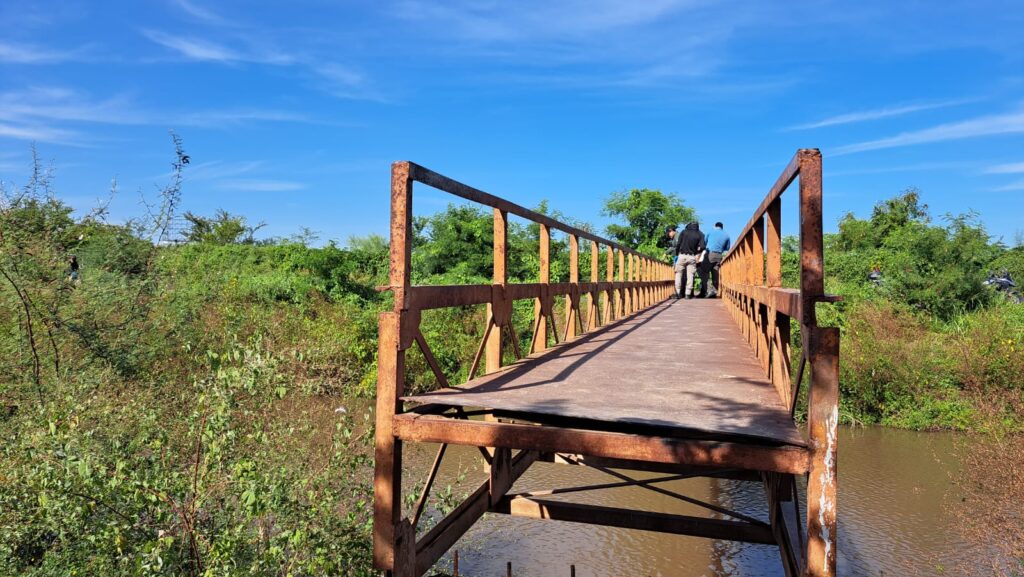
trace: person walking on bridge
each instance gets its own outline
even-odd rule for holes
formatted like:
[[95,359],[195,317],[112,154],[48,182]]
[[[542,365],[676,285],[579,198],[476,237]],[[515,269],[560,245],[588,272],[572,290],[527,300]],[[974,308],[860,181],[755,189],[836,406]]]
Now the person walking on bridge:
[[688,224],[679,238],[677,245],[677,258],[675,267],[677,287],[681,280],[682,273],[685,269],[686,276],[685,293],[685,299],[693,298],[693,288],[698,256],[705,250],[705,243],[704,236],[700,231],[698,223],[694,222]]
[[[720,268],[724,253],[729,251],[731,240],[729,236],[724,230],[724,226],[722,222],[716,222],[713,229],[707,234],[705,241],[707,253],[706,260],[707,271],[710,272],[711,282],[706,292],[707,298],[715,298],[718,294],[720,290]],[[702,287],[706,285],[707,273],[702,276]]]
[[677,299],[682,296],[682,286],[681,273],[675,266],[678,259],[678,243],[680,236],[677,231],[678,227],[675,225],[670,225],[666,227],[665,233],[668,239],[668,245],[667,250],[670,259],[675,270],[675,292],[673,296]]

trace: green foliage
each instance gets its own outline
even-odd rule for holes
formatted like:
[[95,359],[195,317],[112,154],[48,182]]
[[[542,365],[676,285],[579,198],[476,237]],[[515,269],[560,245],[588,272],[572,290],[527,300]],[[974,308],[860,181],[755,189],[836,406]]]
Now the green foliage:
[[254,236],[256,231],[264,227],[265,223],[249,226],[245,217],[237,215],[233,215],[222,209],[218,209],[213,217],[203,217],[190,212],[185,212],[183,216],[189,224],[189,228],[185,231],[184,235],[186,242],[210,243],[223,245],[228,244],[251,244],[255,242]]
[[[413,225],[413,249],[412,275],[414,284],[490,284],[493,278],[493,214],[476,207],[450,204],[445,210],[426,217],[415,217]],[[509,282],[537,282],[539,268],[539,225],[531,223],[525,225],[510,219],[507,229],[507,277]],[[569,271],[568,242],[563,234],[552,231],[549,247],[550,282],[568,281]],[[545,201],[533,210],[585,231],[591,228],[588,224],[570,220],[556,211],[549,211]],[[590,275],[589,259],[580,259],[580,275]]]
[[[255,342],[205,354],[206,372],[189,387],[153,394],[137,391],[131,403],[70,388],[59,392],[45,405],[24,411],[3,429],[2,455],[4,467],[0,481],[0,575],[371,575],[369,560],[368,413],[359,424],[327,399],[318,401],[290,388],[290,379],[278,371],[278,360]],[[281,402],[293,406],[293,419],[274,417]]]
[[974,214],[945,216],[945,225],[931,225],[926,205],[921,205],[919,191],[910,188],[901,195],[878,204],[869,220],[861,220],[849,213],[840,221],[838,234],[826,236],[826,256],[827,274],[851,285],[869,286],[868,275],[876,266],[882,272],[884,280],[878,291],[881,298],[907,305],[947,321],[963,311],[978,310],[989,303],[992,294],[982,286],[990,266],[1004,249],[989,242],[987,233]]
[[665,258],[668,241],[665,231],[666,227],[673,225],[684,225],[697,219],[696,212],[685,204],[675,193],[664,193],[659,190],[646,188],[614,192],[606,199],[602,215],[625,219],[625,224],[609,224],[606,230],[611,239],[627,246],[634,247],[640,252],[656,258]]

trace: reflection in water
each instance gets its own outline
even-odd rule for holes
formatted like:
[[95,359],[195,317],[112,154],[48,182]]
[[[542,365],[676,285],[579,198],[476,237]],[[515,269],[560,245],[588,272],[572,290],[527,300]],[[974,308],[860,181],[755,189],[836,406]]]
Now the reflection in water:
[[[954,457],[955,435],[868,428],[841,430],[839,450],[839,576],[949,575],[963,547],[944,507],[958,465]],[[570,523],[514,518],[502,515],[487,515],[458,544],[461,574],[471,577],[504,577],[508,560],[512,562],[515,576],[568,576],[571,564],[579,577],[627,576],[704,577],[731,576],[783,577],[777,548],[771,546],[736,543]],[[664,488],[764,519],[766,503],[761,484],[711,479],[690,479],[660,485]],[[704,509],[642,488],[619,488],[552,497],[578,502],[691,515],[705,515]],[[525,491],[607,482],[610,478],[597,471],[581,467],[541,463],[534,465],[512,490]],[[450,448],[439,484],[442,488],[460,473],[467,473],[466,481],[454,491],[460,494],[472,489],[482,477],[475,449]],[[411,446],[408,454],[416,464],[411,470],[421,473],[429,464],[434,446]],[[406,481],[411,487],[418,479],[409,476]]]

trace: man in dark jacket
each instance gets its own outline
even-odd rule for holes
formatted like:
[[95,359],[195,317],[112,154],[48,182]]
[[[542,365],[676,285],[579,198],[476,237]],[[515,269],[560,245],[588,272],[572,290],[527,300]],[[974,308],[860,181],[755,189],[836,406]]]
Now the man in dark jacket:
[[698,257],[705,249],[705,240],[697,222],[689,223],[679,238],[677,245],[678,257],[675,266],[677,278],[681,278],[682,272],[686,272],[685,293],[685,299],[693,298],[693,287]]

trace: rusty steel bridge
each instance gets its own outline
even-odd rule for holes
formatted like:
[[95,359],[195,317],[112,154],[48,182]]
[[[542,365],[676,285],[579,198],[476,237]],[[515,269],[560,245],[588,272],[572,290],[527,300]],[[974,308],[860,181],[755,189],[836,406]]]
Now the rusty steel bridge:
[[[839,330],[817,326],[815,304],[836,300],[823,292],[821,155],[817,149],[798,150],[721,262],[721,299],[675,301],[671,266],[633,250],[471,187],[407,161],[392,165],[390,279],[395,309],[380,316],[375,452],[373,553],[375,566],[391,577],[418,577],[428,571],[485,512],[602,525],[706,538],[777,545],[786,576],[835,576],[837,545],[836,504]],[[410,280],[414,181],[493,209],[493,285],[412,286]],[[678,515],[544,499],[545,494],[628,486],[656,489],[658,483],[693,477],[730,478],[764,485],[766,509],[761,519],[683,495],[675,495],[710,512],[708,516]],[[450,384],[419,327],[423,310],[486,304],[486,328],[464,384]],[[451,444],[478,447],[489,478],[449,514],[427,530],[417,530],[446,447]],[[616,479],[611,483],[521,494],[510,493],[514,482],[536,461],[598,468]],[[511,284],[507,282],[509,214],[539,224],[539,283]],[[799,289],[782,288],[781,195],[799,180]],[[402,444],[427,442],[441,444],[417,504],[402,514]],[[437,379],[438,388],[417,396],[404,393],[406,357],[417,348]],[[550,283],[550,232],[564,232],[569,244],[569,282]],[[512,322],[512,304],[519,299],[534,301],[533,338],[521,344]],[[806,427],[793,421],[802,381],[808,382]],[[799,325],[801,355],[791,367],[791,324]],[[579,279],[579,258],[588,256],[583,243],[589,243],[590,279]],[[700,327],[700,338],[682,339],[679,327]],[[806,502],[801,504],[798,477],[806,477]],[[660,477],[639,479],[629,471],[656,472]],[[510,351],[516,360],[502,366]]]

